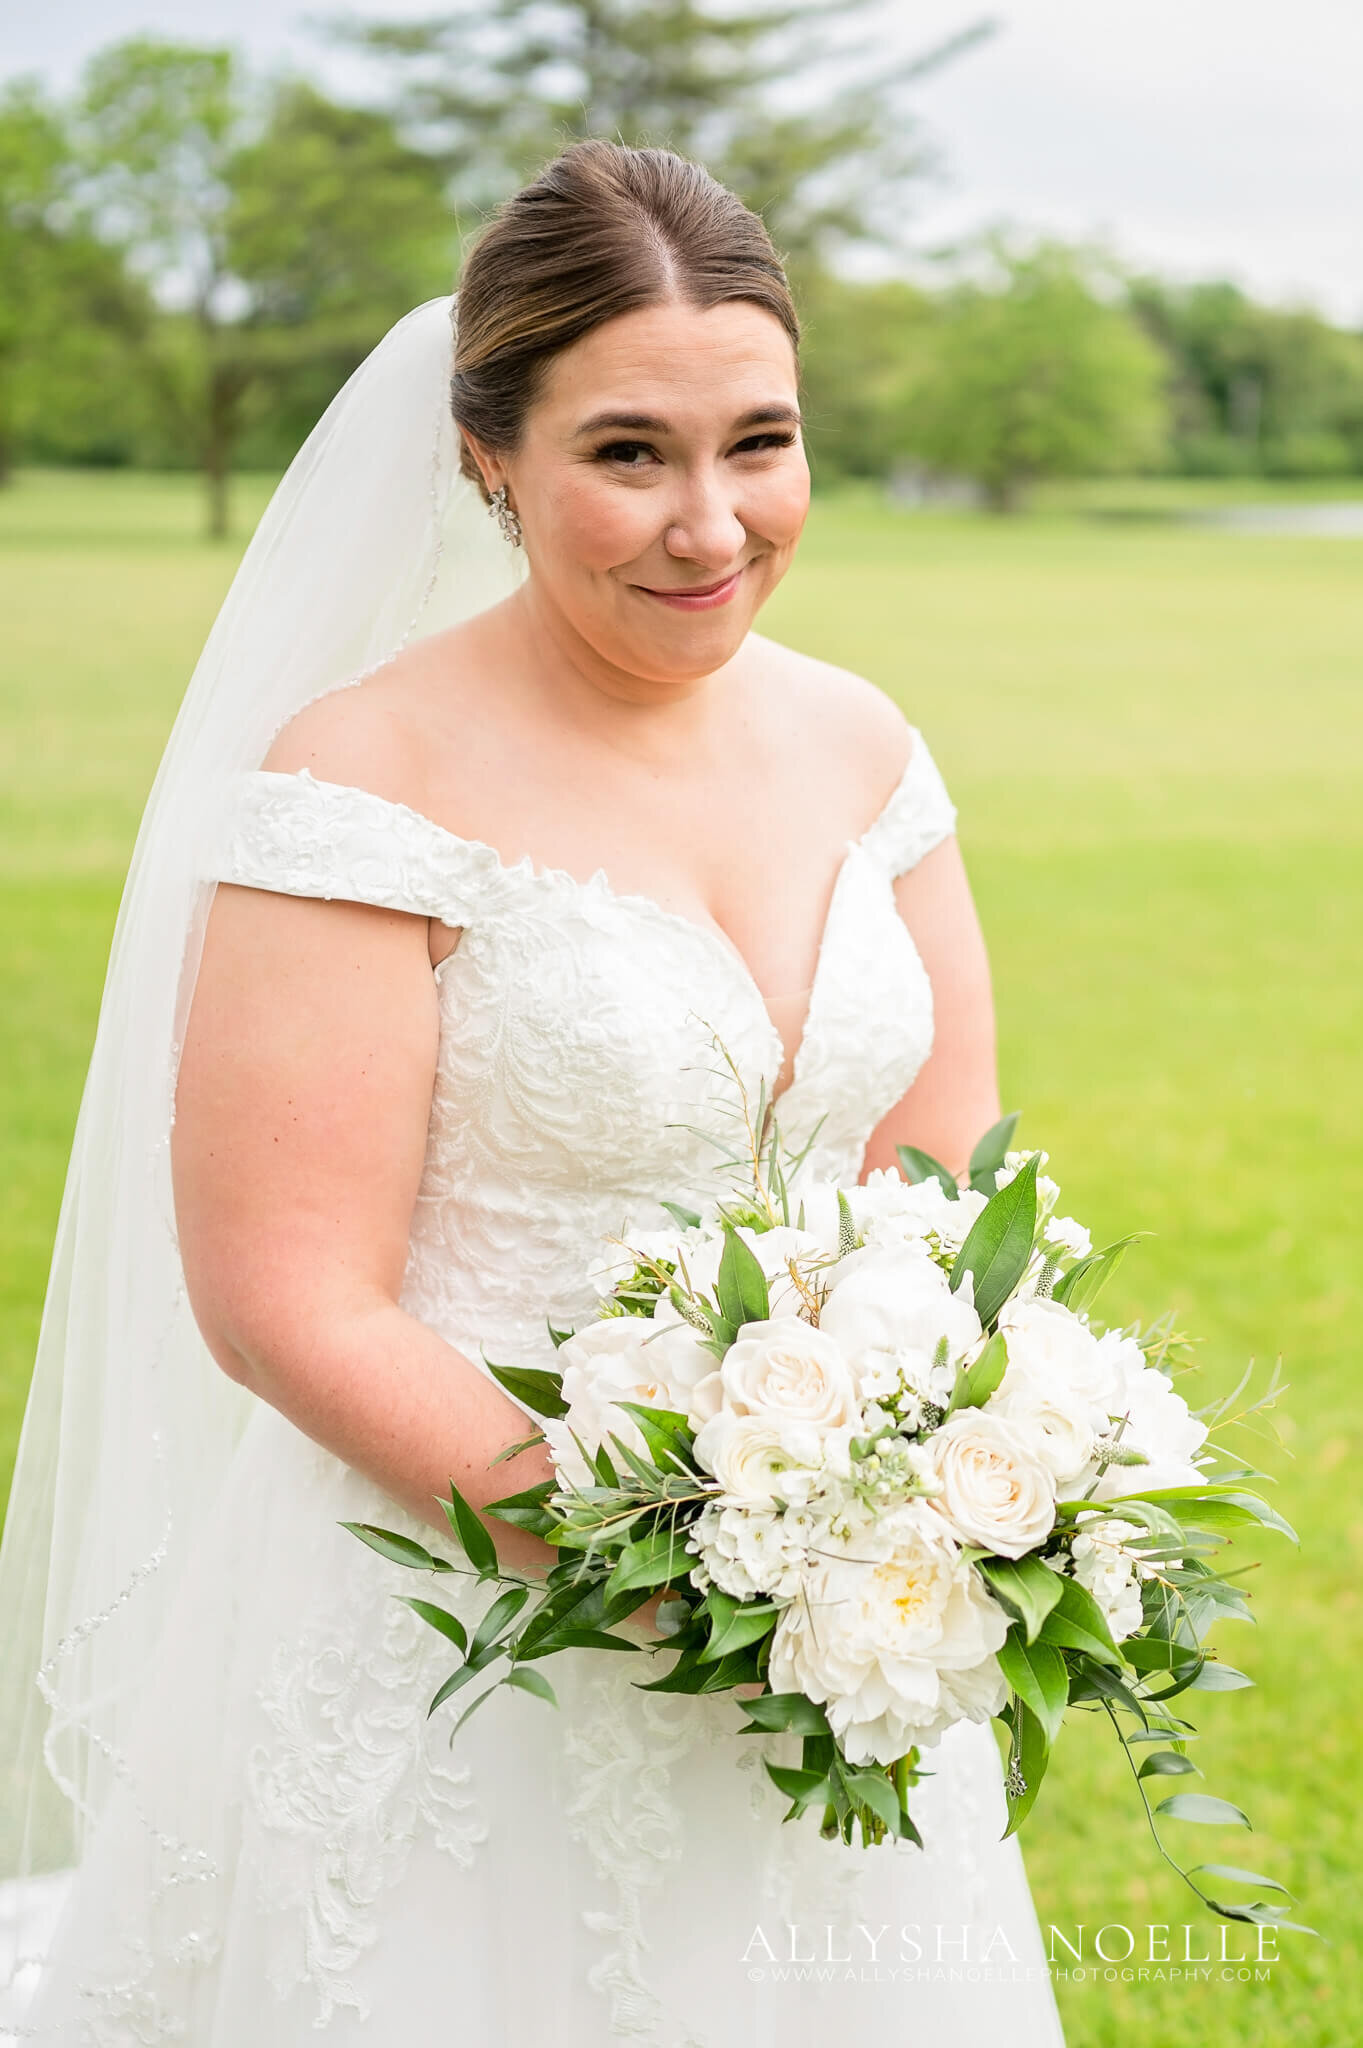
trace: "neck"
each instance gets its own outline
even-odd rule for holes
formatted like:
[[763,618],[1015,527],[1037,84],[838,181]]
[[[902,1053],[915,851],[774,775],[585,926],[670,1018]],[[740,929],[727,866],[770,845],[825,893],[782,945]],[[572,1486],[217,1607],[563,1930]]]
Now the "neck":
[[583,639],[557,609],[543,601],[530,578],[503,608],[505,625],[522,658],[517,662],[527,694],[540,700],[536,710],[645,758],[674,757],[679,742],[700,737],[711,726],[716,700],[736,680],[737,655],[707,674],[679,679],[646,677],[613,665]]

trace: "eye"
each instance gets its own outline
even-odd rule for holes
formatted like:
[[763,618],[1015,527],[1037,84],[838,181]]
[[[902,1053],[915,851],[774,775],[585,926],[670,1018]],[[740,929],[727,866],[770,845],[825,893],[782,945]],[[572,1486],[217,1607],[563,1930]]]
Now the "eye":
[[794,445],[797,436],[794,429],[768,431],[746,437],[736,445],[733,452],[740,455],[758,453],[773,449],[787,448]]
[[647,463],[636,458],[651,458],[655,452],[647,444],[636,441],[617,441],[598,448],[595,452],[595,459],[614,463],[624,468],[643,468]]

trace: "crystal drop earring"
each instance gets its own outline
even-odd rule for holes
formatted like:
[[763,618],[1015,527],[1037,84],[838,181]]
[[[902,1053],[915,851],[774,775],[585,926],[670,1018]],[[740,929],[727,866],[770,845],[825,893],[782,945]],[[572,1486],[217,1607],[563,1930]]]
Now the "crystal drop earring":
[[503,482],[490,495],[490,509],[496,518],[503,537],[513,546],[520,546],[522,542],[522,530],[518,515],[509,503],[507,486]]

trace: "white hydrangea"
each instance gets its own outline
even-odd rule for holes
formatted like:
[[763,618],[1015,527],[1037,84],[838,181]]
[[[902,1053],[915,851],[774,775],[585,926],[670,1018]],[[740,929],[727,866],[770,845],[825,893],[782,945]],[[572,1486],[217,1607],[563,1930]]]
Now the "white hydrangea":
[[688,1532],[687,1545],[699,1558],[690,1575],[696,1590],[706,1592],[712,1583],[735,1599],[793,1599],[812,1550],[829,1536],[829,1514],[810,1509],[740,1508],[707,1503]]
[[1145,1533],[1140,1527],[1115,1517],[1099,1518],[1081,1515],[1071,1547],[1073,1576],[1092,1595],[1108,1623],[1114,1641],[1121,1642],[1135,1633],[1144,1622],[1140,1580],[1153,1572],[1133,1547]]

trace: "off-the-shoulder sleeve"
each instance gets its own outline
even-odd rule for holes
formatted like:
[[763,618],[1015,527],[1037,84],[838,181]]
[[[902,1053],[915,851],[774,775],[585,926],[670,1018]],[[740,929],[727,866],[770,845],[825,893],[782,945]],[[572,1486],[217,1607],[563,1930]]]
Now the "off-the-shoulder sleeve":
[[294,895],[355,901],[424,915],[452,925],[473,923],[497,859],[492,849],[457,837],[415,810],[359,788],[317,780],[305,768],[292,774],[258,769],[237,777],[220,830],[213,837],[208,878]]
[[922,735],[915,728],[912,753],[901,780],[880,815],[863,838],[862,845],[894,876],[904,873],[955,831],[957,812]]

